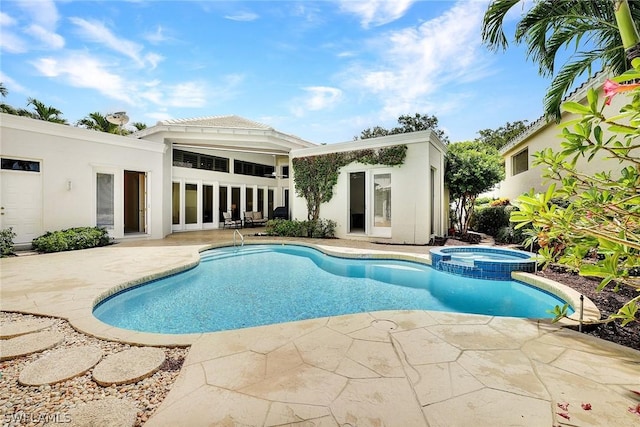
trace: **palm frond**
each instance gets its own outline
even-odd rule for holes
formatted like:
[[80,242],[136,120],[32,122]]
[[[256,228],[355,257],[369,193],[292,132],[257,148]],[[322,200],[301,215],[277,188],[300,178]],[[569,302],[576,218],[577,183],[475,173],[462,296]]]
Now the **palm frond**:
[[503,30],[504,26],[504,20],[507,13],[521,0],[494,0],[489,5],[483,19],[482,32],[482,39],[484,44],[491,50],[495,51],[501,49],[505,50],[508,46],[508,42]]

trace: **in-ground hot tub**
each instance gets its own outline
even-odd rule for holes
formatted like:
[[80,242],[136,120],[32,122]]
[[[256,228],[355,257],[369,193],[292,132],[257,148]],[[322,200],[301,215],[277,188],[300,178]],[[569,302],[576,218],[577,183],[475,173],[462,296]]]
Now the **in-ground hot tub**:
[[536,266],[536,255],[528,252],[504,248],[485,246],[450,246],[452,247],[435,248],[430,250],[432,263],[432,267],[438,270],[468,277],[493,280],[511,280],[511,271],[535,272]]

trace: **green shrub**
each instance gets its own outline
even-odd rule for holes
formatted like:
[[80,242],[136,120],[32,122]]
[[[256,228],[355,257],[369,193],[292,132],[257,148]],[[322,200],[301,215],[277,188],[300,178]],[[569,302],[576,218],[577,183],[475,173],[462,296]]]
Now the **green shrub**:
[[5,257],[14,254],[14,247],[13,238],[17,235],[13,231],[11,227],[0,230],[0,257]]
[[32,241],[33,248],[39,252],[48,253],[84,249],[107,245],[111,243],[107,230],[103,228],[95,227],[77,227],[75,228],[52,232],[48,232]]
[[320,219],[317,221],[308,221],[288,220],[276,219],[267,222],[266,233],[273,236],[292,237],[332,238],[335,236],[336,221]]
[[335,221],[323,219],[319,219],[318,221],[312,222],[314,221],[309,222],[309,235],[314,238],[331,238],[335,237],[335,229],[337,225]]
[[473,229],[479,232],[489,234],[487,235],[496,236],[499,230],[503,227],[508,227],[510,224],[509,220],[511,208],[506,206],[490,206],[482,208],[476,210],[472,219]]
[[477,197],[474,202],[475,205],[478,206],[489,204],[493,199],[490,197]]

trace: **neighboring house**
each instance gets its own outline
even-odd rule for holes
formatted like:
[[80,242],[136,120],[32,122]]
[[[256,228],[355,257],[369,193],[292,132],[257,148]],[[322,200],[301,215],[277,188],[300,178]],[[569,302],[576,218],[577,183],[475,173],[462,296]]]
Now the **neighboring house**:
[[[505,179],[493,190],[489,194],[514,200],[520,195],[529,191],[533,188],[536,192],[545,192],[551,181],[542,177],[544,166],[533,166],[534,154],[535,153],[551,147],[556,153],[562,150],[560,143],[564,140],[560,135],[567,122],[579,118],[575,115],[564,112],[562,116],[561,123],[549,122],[543,117],[534,122],[521,134],[515,138],[500,150],[505,163]],[[600,171],[615,171],[621,169],[617,161],[607,160],[605,152],[598,153],[589,163],[584,157],[578,160],[577,166],[580,171],[590,175]],[[586,97],[588,89],[593,88],[598,90],[601,103],[602,91],[602,86],[607,77],[606,73],[600,73],[575,90],[566,100],[586,104]],[[613,98],[610,106],[605,107],[604,112],[605,116],[611,116],[617,114],[622,106],[629,102],[629,98],[624,95],[619,95]],[[606,124],[603,128],[606,135]]]
[[[14,240],[17,245],[26,244],[44,232],[79,226],[105,226],[113,238],[162,238],[171,232],[223,228],[223,212],[230,212],[234,218],[242,219],[245,211],[261,211],[265,217],[271,217],[275,207],[286,206],[293,218],[306,220],[306,206],[303,200],[295,198],[290,156],[303,156],[338,150],[354,150],[404,144],[408,146],[407,158],[403,166],[388,168],[351,164],[343,169],[332,201],[322,206],[321,217],[337,221],[339,237],[425,244],[433,234],[444,235],[447,209],[443,180],[445,147],[430,131],[321,146],[275,130],[271,127],[236,116],[221,116],[180,120],[167,120],[128,136],[115,135],[0,113],[1,205],[0,228],[12,227],[17,236]],[[348,210],[357,203],[362,203],[356,225]],[[373,190],[375,183],[384,187],[384,200]],[[347,179],[361,179],[359,187],[347,184]]]

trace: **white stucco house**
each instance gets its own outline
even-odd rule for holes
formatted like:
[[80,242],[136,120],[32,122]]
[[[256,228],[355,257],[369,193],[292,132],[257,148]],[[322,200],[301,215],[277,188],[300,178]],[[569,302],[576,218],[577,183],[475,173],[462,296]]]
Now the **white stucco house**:
[[236,116],[224,116],[162,121],[151,127],[127,136],[109,134],[0,113],[0,156],[2,160],[0,198],[1,203],[0,228],[12,227],[17,236],[13,242],[24,245],[45,232],[80,226],[104,226],[115,239],[138,238],[159,239],[173,232],[223,228],[223,212],[242,219],[244,212],[257,211],[270,218],[275,207],[284,206],[293,219],[306,219],[306,203],[295,195],[291,159],[341,150],[375,149],[401,144],[408,145],[407,158],[403,165],[391,168],[354,163],[343,168],[332,200],[321,208],[321,217],[337,221],[337,237],[405,243],[427,243],[432,235],[445,234],[447,213],[443,178],[446,147],[429,131],[327,145],[317,145],[259,123]]

